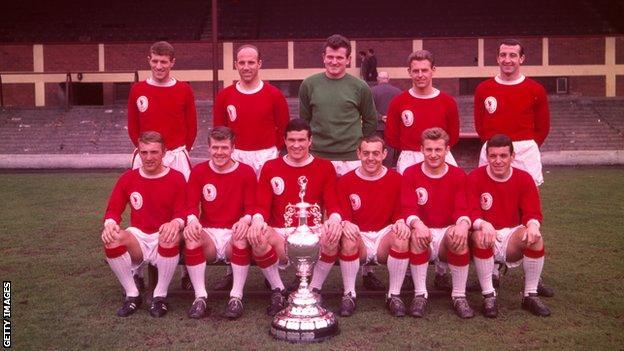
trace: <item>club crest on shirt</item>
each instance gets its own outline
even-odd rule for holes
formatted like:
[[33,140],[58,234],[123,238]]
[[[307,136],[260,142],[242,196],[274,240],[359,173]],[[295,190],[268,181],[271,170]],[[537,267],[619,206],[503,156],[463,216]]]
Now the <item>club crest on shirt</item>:
[[142,206],[143,204],[143,200],[141,194],[138,192],[132,192],[130,195],[130,202],[132,206],[135,210],[139,210]]
[[273,177],[271,180],[271,184],[273,191],[275,195],[281,195],[284,191],[285,186],[284,184],[284,180],[280,177]]
[[481,194],[480,199],[481,208],[486,211],[490,209],[492,207],[493,201],[491,194],[486,192]]
[[136,103],[137,107],[140,112],[144,112],[147,111],[149,103],[148,102],[148,98],[145,96],[141,96],[137,98]]
[[217,195],[217,190],[215,186],[211,184],[205,184],[202,191],[205,200],[210,202],[211,201],[215,200],[215,199]]
[[412,111],[410,110],[404,110],[401,114],[401,116],[403,123],[406,127],[410,127],[413,124],[414,120],[414,116]]
[[427,203],[428,199],[428,194],[427,190],[423,187],[420,187],[416,189],[416,191],[418,198],[418,205],[423,205]]
[[356,194],[350,194],[349,197],[352,209],[355,211],[361,208],[361,198]]
[[233,122],[235,121],[237,117],[237,113],[236,108],[234,105],[228,105],[226,108],[230,121]]
[[496,111],[497,107],[497,102],[496,98],[492,96],[488,96],[484,101],[485,109],[491,114],[492,114]]

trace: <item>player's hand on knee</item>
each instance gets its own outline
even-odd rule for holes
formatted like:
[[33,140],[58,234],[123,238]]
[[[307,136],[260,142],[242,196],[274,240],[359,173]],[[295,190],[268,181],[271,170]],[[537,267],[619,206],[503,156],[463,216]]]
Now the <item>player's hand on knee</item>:
[[468,221],[462,219],[454,226],[450,229],[451,249],[454,251],[458,251],[463,249],[467,247],[467,243],[470,224]]
[[160,236],[160,240],[165,243],[174,243],[178,241],[178,234],[182,228],[182,224],[176,219],[172,220],[172,221],[165,223],[161,226],[159,230]]
[[251,221],[248,216],[247,217],[243,217],[237,222],[233,225],[232,229],[233,233],[232,232],[233,238],[234,240],[239,241],[245,239],[247,231],[248,231]]
[[[323,225],[323,230],[327,238],[327,243],[332,244],[337,243],[340,238],[342,232],[342,228],[340,220],[332,216],[330,216]],[[359,233],[359,228],[358,231]]]
[[411,225],[413,230],[412,231],[412,237],[421,248],[427,247],[432,240],[432,236],[430,230],[421,220],[417,219],[412,221]]
[[392,230],[395,234],[396,238],[400,239],[401,240],[407,240],[410,238],[411,232],[409,227],[408,227],[403,219],[398,219],[392,226]]
[[267,226],[263,219],[258,217],[254,217],[247,231],[247,238],[249,242],[253,247],[259,245],[261,240],[262,240],[262,236],[266,230]]
[[201,236],[200,234],[203,229],[200,222],[196,220],[190,220],[184,229],[183,233],[185,241],[199,241],[201,240]]
[[111,244],[117,240],[119,239],[120,235],[119,236],[120,228],[118,224],[111,221],[110,221],[106,223],[105,223],[103,231],[101,236],[102,240],[106,245]]
[[537,225],[533,222],[529,222],[523,236],[522,241],[526,242],[527,246],[530,246],[538,242],[542,238],[541,234],[539,230],[539,226]]
[[345,237],[347,239],[351,241],[356,241],[359,237],[360,228],[355,224],[349,221],[343,221],[342,224],[342,233]]
[[491,223],[484,221],[481,225],[481,236],[482,234],[481,243],[484,248],[489,248],[493,246],[495,241],[498,240],[497,233]]

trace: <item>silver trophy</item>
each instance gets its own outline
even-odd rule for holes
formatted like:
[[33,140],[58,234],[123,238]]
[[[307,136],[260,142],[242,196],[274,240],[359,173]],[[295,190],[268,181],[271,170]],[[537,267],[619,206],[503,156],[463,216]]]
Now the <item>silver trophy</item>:
[[[298,216],[298,226],[287,236],[285,245],[289,261],[296,267],[296,275],[301,278],[298,290],[291,293],[288,299],[288,307],[277,313],[272,322],[270,332],[275,338],[295,343],[307,343],[323,341],[336,335],[339,331],[337,322],[333,313],[320,306],[319,297],[316,293],[311,292],[308,286],[308,279],[312,273],[315,262],[318,260],[320,252],[319,237],[318,233],[322,217],[320,207],[316,204],[309,204],[304,201],[307,179],[304,175],[298,178],[300,202],[294,205],[288,204],[284,215],[285,227],[291,227],[294,215]],[[311,229],[307,224],[307,219],[310,215],[313,220],[314,225]]]

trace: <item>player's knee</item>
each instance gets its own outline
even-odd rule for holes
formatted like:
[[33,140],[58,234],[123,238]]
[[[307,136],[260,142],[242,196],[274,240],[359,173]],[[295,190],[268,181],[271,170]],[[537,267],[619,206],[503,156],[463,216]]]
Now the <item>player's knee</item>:
[[190,250],[195,249],[201,246],[201,242],[199,241],[190,239],[190,240],[185,238],[184,242],[184,246],[188,249]]
[[247,240],[236,240],[232,239],[231,243],[232,247],[233,247],[240,249],[246,249],[250,246]]
[[359,246],[357,241],[346,237],[347,236],[343,236],[340,241],[340,245],[341,251],[347,251],[351,252],[356,250]]
[[411,243],[407,240],[401,240],[397,238],[393,238],[395,239],[391,242],[391,245],[392,249],[399,252],[403,252],[409,250],[410,244]]

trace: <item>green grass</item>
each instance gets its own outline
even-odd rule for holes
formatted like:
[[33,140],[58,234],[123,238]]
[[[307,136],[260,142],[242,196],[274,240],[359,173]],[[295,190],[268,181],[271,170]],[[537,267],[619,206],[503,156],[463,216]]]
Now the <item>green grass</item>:
[[[214,314],[203,321],[188,320],[186,311],[192,301],[192,294],[179,292],[179,276],[174,277],[170,313],[162,319],[152,319],[144,309],[127,319],[116,318],[115,313],[121,302],[121,289],[105,261],[100,239],[101,221],[107,198],[118,173],[36,173],[32,174],[0,174],[0,237],[0,272],[2,279],[12,281],[13,347],[17,350],[118,349],[180,350],[197,349],[295,350],[302,347],[272,340],[268,333],[270,318],[263,313],[269,296],[246,296],[244,317],[236,321],[227,321],[218,316],[225,306],[226,295],[215,297],[209,302]],[[351,350],[472,349],[624,349],[624,266],[622,259],[624,251],[624,168],[555,168],[548,171],[542,191],[545,220],[543,227],[547,253],[544,275],[546,282],[556,288],[556,296],[545,300],[554,313],[550,318],[537,318],[520,309],[520,295],[523,279],[521,270],[512,270],[504,277],[499,302],[501,311],[499,319],[487,320],[480,315],[468,321],[459,320],[452,312],[448,296],[432,296],[428,315],[422,320],[388,317],[381,297],[361,297],[354,317],[340,319],[341,334],[323,344],[311,345],[309,349]],[[262,278],[258,268],[252,268],[246,290],[263,290]],[[338,268],[334,268],[325,288],[336,291],[340,289]],[[211,286],[222,274],[223,267],[208,268],[207,285]],[[481,308],[478,293],[470,293],[469,300],[476,309]],[[340,300],[334,296],[327,300],[328,307],[336,309]],[[375,269],[380,276],[385,277],[385,267]]]

